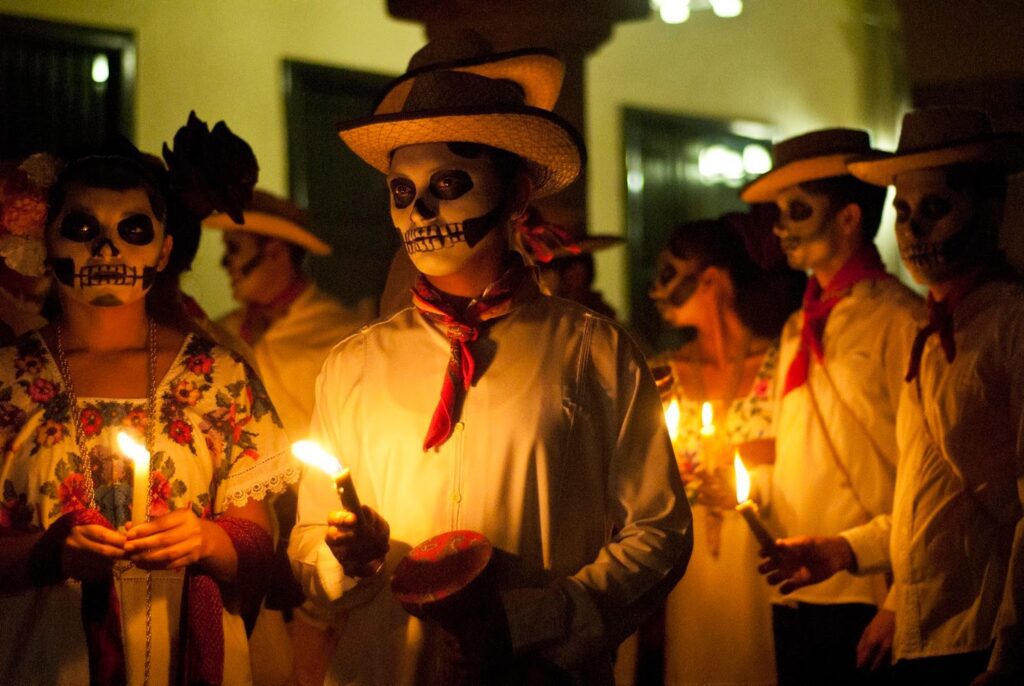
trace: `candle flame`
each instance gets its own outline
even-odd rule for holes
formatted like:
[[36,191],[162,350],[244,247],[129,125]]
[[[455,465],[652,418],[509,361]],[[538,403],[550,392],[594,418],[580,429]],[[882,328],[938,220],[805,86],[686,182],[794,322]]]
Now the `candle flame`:
[[678,401],[675,397],[670,402],[664,409],[664,417],[670,437],[673,443],[678,439],[680,418],[680,409]]
[[701,410],[701,423],[700,434],[706,436],[713,435],[715,432],[713,417],[713,409],[710,402],[706,401],[702,403]]
[[749,474],[742,461],[737,450],[734,454],[734,466],[736,486],[736,492],[737,502],[741,503],[749,499],[749,495],[751,483]]
[[117,437],[117,442],[121,452],[136,464],[142,462],[149,463],[150,455],[147,449],[124,430],[118,432]]
[[301,440],[292,444],[291,448],[292,452],[298,459],[306,464],[321,470],[332,477],[342,472],[343,468],[339,460],[325,451],[320,445],[310,440]]

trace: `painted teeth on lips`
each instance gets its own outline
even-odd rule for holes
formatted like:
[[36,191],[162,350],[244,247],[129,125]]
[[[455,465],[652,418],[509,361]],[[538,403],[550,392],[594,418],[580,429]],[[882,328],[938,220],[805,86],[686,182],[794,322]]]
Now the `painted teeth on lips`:
[[88,265],[82,268],[78,275],[82,286],[113,285],[133,285],[139,278],[135,267],[121,264],[116,265]]
[[904,256],[910,262],[924,266],[933,265],[942,260],[943,256],[942,245],[915,245],[910,247]]
[[408,253],[428,252],[440,249],[448,245],[463,241],[464,237],[463,227],[461,223],[452,223],[443,225],[435,224],[411,229],[406,232],[403,237]]

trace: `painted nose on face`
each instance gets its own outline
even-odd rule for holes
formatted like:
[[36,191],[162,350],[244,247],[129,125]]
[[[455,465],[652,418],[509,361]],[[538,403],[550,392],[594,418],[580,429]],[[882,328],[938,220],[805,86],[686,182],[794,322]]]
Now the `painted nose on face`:
[[414,210],[424,219],[433,219],[437,217],[437,213],[435,209],[430,207],[424,200],[422,197],[415,199]]
[[909,225],[911,233],[915,238],[919,239],[927,237],[930,232],[930,226],[928,223],[920,221],[919,219],[911,218]]
[[120,252],[114,243],[107,237],[104,237],[95,243],[90,254],[94,257],[104,257],[104,248],[108,248],[106,256],[113,258],[119,256]]

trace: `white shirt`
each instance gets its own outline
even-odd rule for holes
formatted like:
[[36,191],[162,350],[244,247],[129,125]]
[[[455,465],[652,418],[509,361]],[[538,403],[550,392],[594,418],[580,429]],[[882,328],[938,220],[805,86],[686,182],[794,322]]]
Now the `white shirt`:
[[451,349],[443,333],[410,306],[346,339],[329,355],[318,381],[314,424],[316,436],[350,468],[359,497],[389,520],[392,541],[384,573],[353,588],[324,542],[326,512],[338,509],[338,497],[330,480],[307,469],[300,484],[298,521],[289,550],[295,571],[309,597],[334,616],[341,635],[326,682],[348,684],[439,683],[437,631],[404,613],[383,581],[410,548],[435,535],[456,528],[483,532],[501,554],[496,564],[503,589],[506,608],[514,647],[520,650],[545,641],[544,657],[573,671],[584,683],[611,683],[611,652],[666,595],[684,569],[692,547],[690,516],[663,419],[659,396],[638,348],[618,325],[569,301],[541,295],[530,279],[516,295],[513,312],[494,321],[473,347],[478,379],[468,391],[455,432],[437,451],[424,452],[421,445],[438,400]]
[[[895,580],[891,604],[896,613],[896,632],[893,650],[895,659],[957,654],[987,649],[996,638],[992,669],[1024,668],[1024,628],[1024,526],[1020,520],[1024,489],[1024,285],[993,281],[971,292],[954,311],[955,360],[948,364],[936,334],[925,343],[918,380],[905,385],[897,426],[901,455],[892,515],[844,534],[854,550],[861,573],[891,568]],[[1007,574],[1012,561],[1015,571]]]
[[[771,522],[780,536],[827,536],[860,524],[879,514],[891,512],[898,449],[895,434],[896,412],[910,349],[917,327],[913,316],[923,309],[921,299],[893,278],[860,281],[830,312],[823,334],[824,364],[828,373],[812,354],[807,383],[782,396],[776,415],[776,455],[769,508]],[[886,593],[881,579],[861,578],[842,571],[824,583],[802,588],[783,598],[776,591],[773,603],[801,602],[823,604],[860,603],[879,604]],[[798,349],[803,318],[802,309],[789,318],[781,337],[779,394],[788,369]],[[809,395],[812,389],[840,463],[850,475],[849,483],[838,466]]]
[[[368,313],[349,308],[311,283],[290,306],[285,314],[272,322],[260,338],[251,346],[251,359],[262,379],[290,438],[296,440],[306,437],[314,402],[314,384],[323,362],[331,348],[372,318]],[[217,322],[235,336],[239,336],[245,309],[238,309],[224,316]]]

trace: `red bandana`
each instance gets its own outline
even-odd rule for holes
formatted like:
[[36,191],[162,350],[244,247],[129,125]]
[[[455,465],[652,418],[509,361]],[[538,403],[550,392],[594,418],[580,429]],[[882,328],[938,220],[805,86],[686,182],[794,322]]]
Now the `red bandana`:
[[936,301],[930,292],[927,299],[928,321],[926,326],[919,330],[912,344],[911,354],[905,381],[911,382],[919,375],[921,358],[926,341],[932,334],[937,333],[948,363],[952,363],[956,354],[956,347],[953,332],[953,315],[952,308],[947,305],[948,301]]
[[299,278],[287,287],[269,303],[261,305],[248,305],[245,310],[244,318],[240,328],[239,335],[247,343],[251,345],[263,335],[274,319],[284,313],[305,290],[308,282],[304,279]]
[[862,281],[884,278],[893,278],[886,271],[874,243],[864,246],[847,261],[823,291],[816,277],[808,279],[803,301],[803,320],[799,348],[787,371],[783,395],[803,385],[807,380],[812,352],[819,363],[823,362],[824,352],[822,339],[828,317],[834,306],[846,296],[856,284]]
[[434,413],[423,444],[424,451],[442,444],[451,436],[461,408],[462,395],[469,389],[474,377],[475,365],[469,344],[477,339],[485,322],[504,316],[511,311],[513,294],[527,271],[518,261],[496,281],[487,287],[479,297],[470,302],[464,315],[460,316],[455,307],[421,273],[413,289],[413,303],[425,318],[443,327],[451,346],[451,352],[443,382],[440,400]]

